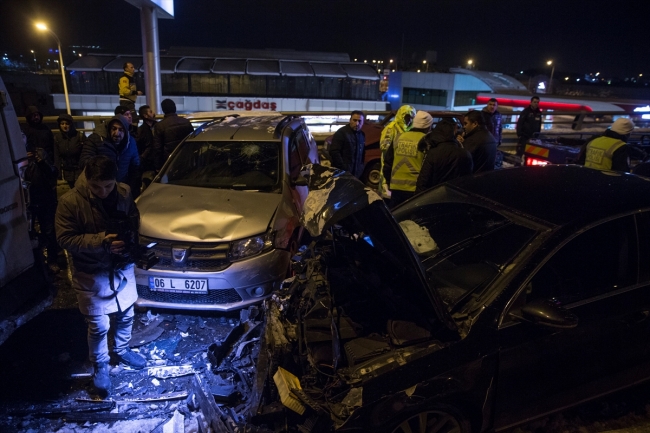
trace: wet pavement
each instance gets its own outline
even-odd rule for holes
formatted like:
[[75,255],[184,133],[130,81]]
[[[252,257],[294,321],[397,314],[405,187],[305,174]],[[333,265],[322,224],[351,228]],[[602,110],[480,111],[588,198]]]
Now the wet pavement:
[[[226,389],[225,398],[234,398],[237,382],[226,374],[216,377],[211,363],[220,362],[210,350],[225,341],[233,342],[255,323],[250,316],[257,314],[256,307],[229,315],[195,314],[172,311],[136,311],[131,347],[149,360],[146,369],[136,371],[113,362],[111,372],[112,394],[103,401],[94,393],[86,340],[86,325],[78,308],[67,270],[63,270],[53,279],[58,292],[51,306],[26,324],[17,329],[0,348],[0,432],[98,432],[102,431],[141,432],[162,431],[163,425],[177,423],[180,428],[164,431],[182,432],[205,431],[210,421],[205,405],[214,411],[214,399],[206,403],[206,395]],[[242,349],[237,351],[244,361],[230,361],[253,372],[252,358]],[[232,386],[219,388],[226,381]]]
[[[236,422],[244,423],[244,414],[250,410],[250,386],[254,380],[256,352],[254,343],[259,337],[261,317],[256,307],[230,314],[151,310],[137,310],[131,346],[148,360],[148,367],[138,372],[113,363],[111,373],[113,391],[109,398],[102,400],[92,391],[92,369],[87,359],[86,325],[77,307],[76,297],[70,285],[69,271],[64,269],[52,279],[57,293],[49,307],[15,331],[0,347],[0,433],[73,432],[81,433],[118,432],[183,432],[188,433],[214,431],[232,432],[249,431],[236,426]],[[650,432],[650,385],[643,385],[529,423],[507,431],[507,433],[635,433]]]

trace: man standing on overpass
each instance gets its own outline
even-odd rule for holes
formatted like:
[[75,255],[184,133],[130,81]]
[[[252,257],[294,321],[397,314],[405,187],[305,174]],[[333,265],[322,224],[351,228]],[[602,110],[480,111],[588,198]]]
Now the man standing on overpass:
[[131,113],[133,118],[137,119],[137,115],[135,111],[135,103],[138,95],[142,95],[142,92],[137,90],[135,80],[135,69],[133,64],[127,61],[123,66],[124,73],[120,78],[118,83],[120,100],[119,101],[120,105],[126,107]]
[[516,154],[521,157],[524,153],[525,145],[534,134],[541,132],[542,116],[539,107],[540,98],[537,96],[532,96],[529,107],[525,108],[520,115],[516,125],[516,131],[518,138],[518,143],[516,149]]

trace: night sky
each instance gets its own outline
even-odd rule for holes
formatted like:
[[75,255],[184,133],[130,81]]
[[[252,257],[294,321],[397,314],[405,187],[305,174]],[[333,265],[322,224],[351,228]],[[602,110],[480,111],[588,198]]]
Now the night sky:
[[[403,51],[405,58],[423,59],[426,50],[438,51],[438,65],[444,67],[464,65],[470,57],[480,69],[511,73],[533,68],[544,68],[547,59],[554,59],[557,72],[600,72],[604,75],[624,77],[650,74],[650,0],[591,1],[575,0],[407,0],[400,1],[230,0],[175,0],[175,20],[159,20],[159,43],[162,50],[174,46],[196,46],[234,48],[275,48],[348,53],[352,59],[398,59]],[[65,45],[99,45],[117,53],[141,53],[139,10],[123,0],[0,0],[0,51],[30,56],[30,48],[39,52],[54,45],[52,38],[36,32],[31,23],[39,18],[48,23]]]

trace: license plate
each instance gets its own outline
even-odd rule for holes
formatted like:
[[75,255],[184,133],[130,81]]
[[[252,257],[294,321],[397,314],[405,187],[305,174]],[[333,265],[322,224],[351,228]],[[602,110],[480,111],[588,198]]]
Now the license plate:
[[169,278],[153,277],[149,276],[149,287],[151,291],[182,293],[204,294],[208,293],[208,279],[191,279]]

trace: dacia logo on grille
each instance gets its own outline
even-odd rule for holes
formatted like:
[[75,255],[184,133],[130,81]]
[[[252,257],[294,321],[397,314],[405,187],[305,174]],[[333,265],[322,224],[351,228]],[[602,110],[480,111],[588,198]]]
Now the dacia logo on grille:
[[184,264],[187,258],[188,249],[183,247],[172,247],[172,257],[174,264]]

